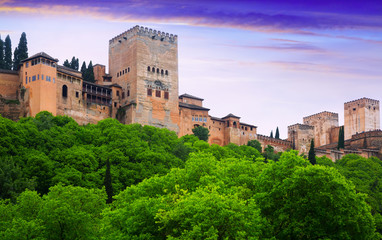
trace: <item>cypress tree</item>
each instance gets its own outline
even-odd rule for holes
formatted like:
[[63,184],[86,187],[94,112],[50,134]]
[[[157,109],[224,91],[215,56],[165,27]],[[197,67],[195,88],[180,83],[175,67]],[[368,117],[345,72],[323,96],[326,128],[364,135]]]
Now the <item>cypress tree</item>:
[[273,129],[270,134],[270,138],[273,138]]
[[275,137],[276,139],[280,139],[279,136],[279,131],[278,127],[276,128]]
[[19,56],[19,51],[17,47],[16,47],[14,52],[13,65],[13,70],[16,71],[18,70],[18,64],[20,63]]
[[85,61],[83,63],[80,72],[81,70],[83,80],[86,81],[87,81],[87,69]]
[[90,61],[87,69],[88,81],[91,82],[95,82],[94,73],[93,68],[92,61]]
[[106,169],[104,183],[105,189],[107,194],[107,198],[106,202],[107,204],[112,203],[113,199],[113,191],[111,175],[110,168],[110,163],[109,159],[107,159],[106,164]]
[[76,59],[73,55],[71,62],[70,63],[70,68],[75,69],[73,70],[78,70],[79,68],[79,61],[77,57]]
[[339,130],[338,146],[337,148],[339,149],[343,149],[344,147],[344,126],[341,126]]
[[70,68],[71,68],[71,64],[69,63],[68,59],[66,59],[63,64],[63,66]]
[[19,43],[17,48],[15,49],[14,56],[13,66],[13,70],[17,71],[19,67],[20,62],[25,59],[28,58],[28,54],[27,41],[25,32],[24,31],[21,35]]
[[8,34],[6,38],[5,37],[4,52],[4,69],[11,70],[12,68],[13,63],[12,60],[12,51],[11,40]]
[[4,42],[1,38],[1,35],[0,37],[0,69],[4,69]]
[[314,165],[316,164],[316,157],[314,147],[314,139],[312,139],[311,142],[309,153],[308,158],[311,164]]

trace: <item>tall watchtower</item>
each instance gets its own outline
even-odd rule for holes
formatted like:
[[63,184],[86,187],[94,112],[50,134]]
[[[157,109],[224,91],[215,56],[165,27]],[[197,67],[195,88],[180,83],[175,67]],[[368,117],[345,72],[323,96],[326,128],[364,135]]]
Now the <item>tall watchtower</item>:
[[352,101],[344,103],[344,121],[345,119],[344,125],[345,139],[350,139],[354,134],[363,132],[367,131],[380,129],[380,116],[379,101],[367,98],[362,98],[357,100]]
[[40,52],[22,61],[22,66],[20,70],[21,79],[24,87],[29,90],[30,102],[30,116],[34,116],[41,111],[48,111],[55,115],[56,115],[57,106],[56,105],[56,95],[57,91],[56,87],[57,65],[58,60],[53,58],[44,52]]
[[121,93],[119,94],[121,106],[124,112],[125,118],[125,123],[137,123],[159,127],[164,127],[179,132],[178,73],[178,55],[177,36],[170,34],[146,28],[135,26],[129,30],[115,37],[109,41],[109,72],[112,78],[112,83],[117,84],[122,87]]

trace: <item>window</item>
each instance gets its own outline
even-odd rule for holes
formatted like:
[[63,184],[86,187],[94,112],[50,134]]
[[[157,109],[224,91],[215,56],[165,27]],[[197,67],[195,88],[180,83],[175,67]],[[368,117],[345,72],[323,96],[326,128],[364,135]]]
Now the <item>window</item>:
[[28,77],[26,75],[25,80],[26,85],[28,82]]
[[130,91],[128,89],[127,94],[127,96],[130,96]]
[[161,75],[164,75],[164,70],[162,68],[161,73]]
[[119,73],[117,73],[117,77],[119,77]]
[[147,89],[147,94],[148,96],[152,96],[152,89]]
[[165,99],[169,99],[169,92],[164,92],[164,97]]
[[125,70],[123,70],[122,73],[123,75],[125,72]]
[[128,67],[128,72],[130,72],[130,67]]
[[32,81],[36,81],[36,76],[32,76]]
[[30,67],[29,66],[29,62],[26,62],[26,68]]
[[165,70],[165,75],[168,75],[168,70]]
[[157,68],[157,74],[159,74],[159,68]]
[[199,121],[202,122],[203,122],[202,116],[199,116]]
[[31,77],[29,77],[29,84],[31,81]]
[[232,127],[237,128],[237,124],[234,120],[233,125],[234,126]]
[[41,79],[39,77],[40,75],[38,73],[37,78],[37,80]]
[[68,87],[65,85],[63,85],[62,90],[62,97],[65,98],[67,97],[68,93]]
[[44,80],[44,76],[43,74],[41,79]]
[[207,118],[203,118],[203,122],[207,122]]
[[147,72],[148,70],[150,73],[151,70],[149,65],[147,68]]
[[196,120],[195,119],[193,115],[192,117],[192,121]]
[[155,68],[153,66],[152,71],[153,72],[155,73]]
[[161,95],[161,91],[160,90],[156,90],[156,97],[159,97],[160,99]]
[[79,92],[76,91],[76,98],[79,98]]
[[53,78],[53,83],[55,83],[55,78]]
[[114,107],[117,107],[117,102],[114,102]]
[[116,94],[116,96],[119,96],[119,91],[117,89]]

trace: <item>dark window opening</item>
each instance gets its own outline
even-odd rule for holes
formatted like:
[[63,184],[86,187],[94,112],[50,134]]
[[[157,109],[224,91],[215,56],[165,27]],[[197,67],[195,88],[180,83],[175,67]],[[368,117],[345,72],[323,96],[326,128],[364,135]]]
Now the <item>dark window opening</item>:
[[130,96],[130,91],[128,89],[127,94],[127,96]]
[[65,85],[63,85],[62,90],[62,97],[66,98],[68,94],[68,87]]
[[117,89],[116,94],[116,96],[119,96],[119,91]]
[[79,96],[79,92],[76,91],[76,98],[80,97]]
[[114,102],[114,107],[117,107],[117,102]]
[[153,66],[152,71],[153,72],[155,73],[155,68]]
[[147,94],[148,96],[152,96],[152,89],[147,89]]
[[117,77],[119,77],[119,73],[117,73]]
[[229,122],[227,120],[227,127],[229,127]]
[[128,72],[130,72],[130,67],[128,67]]
[[157,74],[159,74],[159,69],[157,67]]
[[126,98],[125,97],[125,93],[123,91],[122,93],[122,99]]
[[233,125],[234,126],[232,127],[237,128],[237,124],[234,120]]
[[161,73],[161,75],[164,75],[164,70],[162,68]]
[[168,75],[168,70],[165,70],[165,75]]
[[125,71],[126,74],[128,72],[126,68]]
[[156,90],[156,97],[159,97],[160,99],[161,95],[161,91],[160,90]]
[[164,97],[165,99],[169,99],[169,92],[164,92]]
[[147,69],[147,71],[151,71],[150,66],[148,66]]

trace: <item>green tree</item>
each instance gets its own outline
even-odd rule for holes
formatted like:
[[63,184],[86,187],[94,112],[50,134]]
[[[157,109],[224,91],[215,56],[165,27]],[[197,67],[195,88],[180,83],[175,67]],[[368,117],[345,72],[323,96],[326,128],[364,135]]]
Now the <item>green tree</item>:
[[81,70],[83,80],[87,81],[87,77],[88,79],[87,74],[87,69],[85,61],[84,61],[81,67],[81,68],[80,72]]
[[273,129],[270,134],[270,138],[273,138]]
[[344,126],[341,126],[339,130],[338,144],[337,149],[343,149],[344,147]]
[[15,50],[14,53],[13,70],[17,71],[19,69],[19,65],[21,61],[27,58],[28,58],[28,51],[26,34],[24,31],[21,35],[18,46]]
[[106,164],[106,169],[104,181],[104,185],[106,190],[107,198],[106,202],[107,204],[112,203],[113,199],[113,192],[112,181],[110,169],[110,161],[111,160],[107,159]]
[[280,139],[279,134],[279,129],[277,126],[275,136],[276,139]]
[[316,164],[316,159],[314,143],[314,139],[311,140],[310,149],[308,154],[308,158],[311,164],[314,165]]
[[69,63],[68,59],[66,59],[63,64],[63,66],[70,68],[71,68],[71,64]]
[[90,61],[88,66],[87,69],[87,81],[91,82],[95,82],[93,67],[92,61]]
[[208,142],[209,135],[210,137],[209,131],[208,129],[202,126],[198,126],[192,129],[193,134],[201,140]]
[[73,55],[71,62],[70,63],[70,68],[71,68],[78,71],[79,67],[79,61],[77,57],[76,59]]
[[4,69],[11,70],[12,68],[13,63],[12,60],[12,51],[11,40],[8,34],[6,38],[5,37],[4,50]]
[[269,233],[269,237],[274,237],[277,239],[374,239],[375,235],[375,226],[371,215],[369,206],[365,203],[365,195],[356,192],[352,183],[344,178],[336,169],[319,165],[313,166],[309,164],[306,160],[299,156],[297,151],[283,152],[283,154],[278,162],[271,163],[269,167],[262,171],[260,175],[255,181],[257,191],[254,197],[258,206],[260,207],[262,215],[267,219],[271,226]]
[[247,146],[253,147],[253,148],[257,149],[260,153],[262,152],[262,148],[261,143],[257,140],[250,140],[249,142],[248,140]]
[[4,41],[1,39],[1,35],[0,37],[0,69],[4,69],[5,68],[4,57]]

